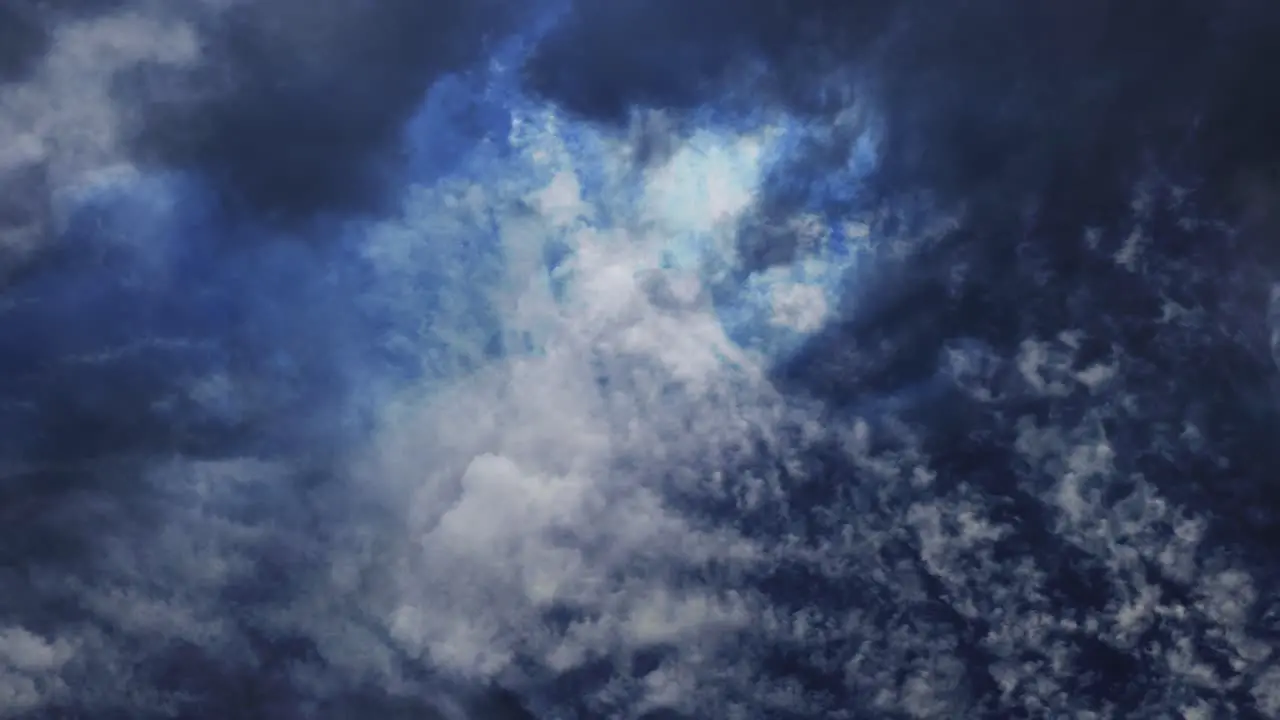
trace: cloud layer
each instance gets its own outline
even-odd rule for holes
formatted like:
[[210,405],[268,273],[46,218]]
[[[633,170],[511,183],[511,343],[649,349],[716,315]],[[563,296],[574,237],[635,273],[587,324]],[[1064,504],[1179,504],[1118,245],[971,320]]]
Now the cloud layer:
[[0,4],[24,29],[0,63],[0,239],[6,290],[0,306],[0,554],[0,718],[427,717],[435,718],[698,717],[1280,717],[1275,495],[1270,476],[1276,409],[1268,124],[1279,104],[1258,80],[1276,16],[1261,4],[1128,6],[973,3],[947,10],[899,3],[591,2],[518,10],[513,3],[206,2],[179,10],[145,3]]

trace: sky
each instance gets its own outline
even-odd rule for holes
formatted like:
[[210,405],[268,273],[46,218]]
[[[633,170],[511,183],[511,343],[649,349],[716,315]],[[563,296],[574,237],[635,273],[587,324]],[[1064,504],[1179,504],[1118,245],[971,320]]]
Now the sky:
[[1260,1],[1111,3],[650,0],[314,1],[0,0],[0,718],[741,718],[1280,718],[1277,444],[1277,257],[1273,248],[1280,99],[1271,82],[1280,12]]

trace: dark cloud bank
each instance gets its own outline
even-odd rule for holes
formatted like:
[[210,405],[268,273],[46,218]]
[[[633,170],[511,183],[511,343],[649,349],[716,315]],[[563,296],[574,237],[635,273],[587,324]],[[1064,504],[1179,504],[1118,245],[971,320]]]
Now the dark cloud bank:
[[[857,196],[820,198],[820,212],[861,218],[908,250],[851,290],[847,305],[775,378],[790,395],[817,397],[836,424],[880,398],[900,399],[895,418],[877,414],[879,454],[923,453],[936,477],[924,492],[947,503],[939,532],[960,535],[973,512],[1002,529],[998,539],[940,567],[914,496],[868,487],[873,473],[820,443],[789,463],[821,478],[787,501],[789,517],[805,517],[800,542],[823,546],[858,517],[885,532],[875,558],[847,561],[864,583],[798,566],[753,579],[777,607],[806,607],[827,620],[858,611],[883,633],[869,640],[833,630],[806,644],[769,650],[768,670],[815,699],[795,716],[976,717],[1154,717],[1204,706],[1207,717],[1276,718],[1280,704],[1256,690],[1277,672],[1239,637],[1270,646],[1280,639],[1280,503],[1276,376],[1268,308],[1277,273],[1274,215],[1280,158],[1280,7],[1265,2],[829,2],[580,0],[523,68],[530,86],[568,112],[604,124],[630,123],[634,108],[663,108],[674,120],[714,105],[723,123],[770,105],[827,125],[858,102],[883,128],[879,165]],[[172,231],[192,241],[190,268],[161,288],[126,286],[92,233],[57,218],[50,190],[61,162],[58,146],[0,167],[0,219],[13,241],[0,249],[13,281],[0,318],[5,467],[0,489],[3,624],[47,634],[106,610],[78,607],[76,589],[118,569],[108,541],[191,501],[189,482],[152,483],[157,458],[288,458],[279,498],[259,499],[276,514],[269,554],[219,596],[206,597],[197,577],[173,599],[241,628],[235,648],[131,647],[142,639],[103,631],[87,640],[112,650],[62,676],[72,689],[21,717],[142,717],[93,678],[122,676],[170,701],[138,696],[137,705],[171,717],[528,717],[514,697],[458,688],[419,672],[455,710],[426,710],[317,660],[312,638],[259,629],[252,611],[315,582],[333,531],[333,456],[315,445],[340,446],[326,400],[346,390],[332,334],[358,321],[318,267],[342,257],[308,245],[259,248],[260,229],[301,234],[328,218],[383,211],[400,170],[400,129],[436,77],[484,59],[487,47],[526,20],[506,2],[207,2],[178,10],[139,5],[136,14],[187,24],[203,49],[192,63],[140,58],[108,77],[112,107],[129,109],[102,160],[197,171],[209,214]],[[800,250],[783,220],[812,201],[812,188],[853,150],[837,131],[777,165],[740,242],[758,266],[784,262]],[[50,85],[40,62],[57,52],[58,29],[119,13],[124,3],[0,1],[0,73],[9,88]],[[213,364],[255,382],[253,410],[226,415],[164,401]],[[945,678],[948,709],[878,704],[881,682],[905,687],[942,643],[966,665]],[[1147,492],[1206,517],[1192,573],[1167,558],[1181,523],[1137,502]],[[1206,586],[1231,580],[1225,562],[1246,575],[1237,619]],[[1168,608],[1122,628],[1119,618],[1152,587]],[[902,676],[887,679],[851,662],[863,641]],[[57,360],[104,345],[135,348],[122,357],[76,365]],[[589,702],[572,700],[592,676],[558,679],[564,706],[591,718]],[[39,660],[10,660],[9,676],[52,684]],[[762,538],[780,522],[772,510],[734,522]],[[1072,474],[1087,508],[1072,516],[1060,476]],[[942,216],[946,230],[919,241],[921,227]],[[310,662],[323,692],[297,679]],[[1173,662],[1192,656],[1211,682]],[[299,357],[283,371],[271,358],[292,352]],[[1048,636],[1033,642],[1001,629]]]

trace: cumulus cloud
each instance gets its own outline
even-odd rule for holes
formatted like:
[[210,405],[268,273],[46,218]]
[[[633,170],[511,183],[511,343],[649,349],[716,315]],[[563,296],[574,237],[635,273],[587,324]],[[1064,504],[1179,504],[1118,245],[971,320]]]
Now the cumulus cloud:
[[[760,367],[732,344],[707,303],[673,303],[670,296],[697,297],[697,278],[660,265],[669,237],[646,223],[601,228],[597,218],[608,200],[583,191],[574,166],[558,164],[555,136],[530,139],[533,162],[553,162],[546,185],[523,195],[539,212],[509,225],[512,256],[526,245],[568,237],[574,253],[559,269],[571,279],[558,299],[536,277],[510,278],[508,332],[535,332],[539,342],[532,352],[493,362],[391,415],[371,461],[369,483],[400,504],[398,527],[405,533],[388,586],[390,634],[416,654],[463,676],[502,676],[532,662],[523,672],[562,673],[605,659],[623,663],[642,650],[724,637],[740,630],[747,618],[744,600],[731,592],[679,582],[678,576],[709,564],[750,565],[763,559],[764,548],[730,530],[706,525],[671,508],[663,493],[663,469],[697,461],[698,454],[732,453],[752,426],[764,434],[776,420],[779,401],[764,383]],[[483,207],[500,207],[523,198],[494,196],[488,191]],[[678,286],[655,296],[654,282]]]

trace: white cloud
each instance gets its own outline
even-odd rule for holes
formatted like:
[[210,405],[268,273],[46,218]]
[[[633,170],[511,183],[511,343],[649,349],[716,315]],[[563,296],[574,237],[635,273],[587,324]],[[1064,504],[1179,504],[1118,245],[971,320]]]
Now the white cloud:
[[773,301],[774,311],[772,320],[774,324],[794,329],[800,332],[811,332],[821,327],[827,318],[828,310],[826,297],[822,288],[811,285],[794,284],[786,287],[775,289]]
[[[751,428],[767,436],[778,419],[777,400],[758,366],[728,338],[692,269],[662,267],[674,233],[711,230],[675,209],[637,210],[625,206],[624,177],[587,186],[552,122],[536,130],[522,120],[516,131],[533,171],[504,168],[504,177],[543,177],[541,187],[485,183],[482,191],[486,208],[497,208],[505,256],[516,260],[491,298],[506,309],[507,332],[534,330],[540,339],[535,352],[505,357],[401,399],[389,413],[363,473],[369,488],[397,508],[395,551],[376,594],[390,635],[410,653],[465,676],[490,677],[506,672],[519,655],[557,673],[599,657],[622,658],[653,645],[674,646],[685,663],[748,627],[751,604],[723,587],[679,582],[680,572],[710,564],[748,566],[767,561],[770,552],[725,526],[704,527],[670,504],[663,493],[664,470],[736,449]],[[552,241],[568,243],[572,253],[562,265],[563,293],[554,299],[536,276],[545,272],[534,249]],[[445,224],[461,205],[433,200],[412,210],[423,230]],[[715,197],[710,210],[720,222],[745,207],[745,200]],[[664,683],[647,691],[672,704],[697,686]],[[570,608],[580,617],[558,631],[548,624],[547,612],[558,606]],[[697,186],[696,169],[665,168],[654,181],[660,186],[682,171]],[[712,181],[708,192],[719,193],[734,177]],[[414,251],[384,243],[381,256]],[[621,224],[599,225],[606,215]],[[717,164],[706,171],[729,172]]]

